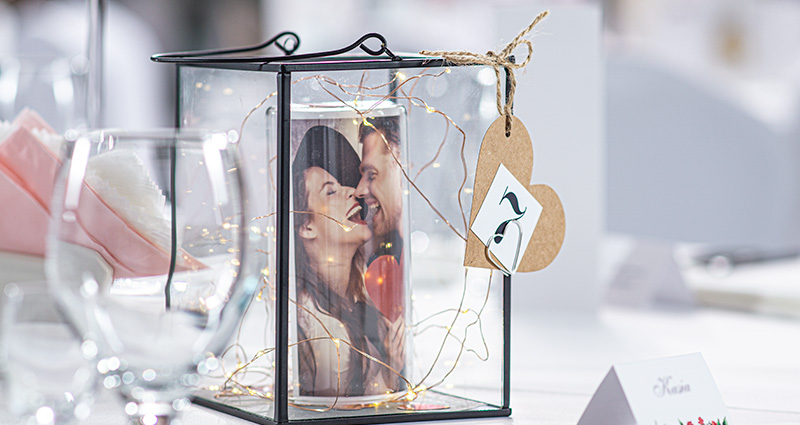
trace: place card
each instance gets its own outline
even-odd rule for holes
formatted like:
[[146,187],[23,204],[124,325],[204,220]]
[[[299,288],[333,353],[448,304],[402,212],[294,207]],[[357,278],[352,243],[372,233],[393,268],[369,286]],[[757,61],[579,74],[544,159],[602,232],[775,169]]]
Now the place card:
[[711,374],[701,354],[692,354],[613,366],[599,386],[577,425],[728,425],[728,412]]

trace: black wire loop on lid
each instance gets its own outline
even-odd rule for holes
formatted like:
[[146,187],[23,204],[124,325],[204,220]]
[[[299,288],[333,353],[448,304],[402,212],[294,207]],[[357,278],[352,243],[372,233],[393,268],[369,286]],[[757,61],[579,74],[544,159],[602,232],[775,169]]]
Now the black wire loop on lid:
[[[368,54],[374,56],[386,55],[392,60],[402,60],[388,49],[385,37],[377,33],[368,33],[352,44],[341,49],[312,53],[293,55],[301,43],[298,35],[292,32],[282,32],[269,40],[257,45],[239,48],[170,53],[152,55],[151,60],[156,62],[186,64],[199,63],[268,63],[277,61],[300,60],[329,57],[343,54],[359,48]],[[284,52],[285,56],[277,56],[269,57],[259,56],[245,57],[228,55],[255,51],[265,48],[273,44]],[[380,48],[375,50],[367,46],[365,42],[371,39],[376,39],[380,41]]]

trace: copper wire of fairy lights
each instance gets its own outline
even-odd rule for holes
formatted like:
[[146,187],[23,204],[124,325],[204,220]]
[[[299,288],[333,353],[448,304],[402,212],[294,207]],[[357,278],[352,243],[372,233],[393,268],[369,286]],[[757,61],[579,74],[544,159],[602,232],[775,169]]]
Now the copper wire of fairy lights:
[[[338,401],[341,382],[341,360],[340,345],[344,344],[369,360],[377,363],[386,368],[405,382],[408,388],[412,387],[411,382],[391,366],[382,361],[355,347],[348,341],[334,336],[321,320],[321,319],[305,307],[290,299],[291,304],[303,310],[317,321],[328,337],[320,337],[310,338],[290,344],[289,348],[295,347],[301,344],[319,340],[329,340],[335,343],[337,362],[337,394],[333,403],[323,409],[306,407],[293,403],[289,405],[300,409],[318,412],[324,412],[333,409]],[[234,377],[242,371],[251,372],[253,370],[247,370],[252,364],[262,357],[273,352],[275,348],[267,348],[258,351],[252,358],[244,363],[237,361],[237,368],[231,373],[226,373],[223,366],[223,375],[226,379],[221,386],[219,396],[229,396],[248,395],[271,399],[271,394],[256,390],[251,387],[240,383]],[[243,352],[244,350],[238,341],[241,336],[241,323],[240,330],[237,336],[237,343],[228,347],[220,357],[224,358],[225,354],[232,349],[237,348]],[[268,281],[264,278],[265,286],[271,286]]]
[[[477,311],[463,308],[467,288],[465,271],[465,282],[458,308],[444,310],[433,314],[410,326],[415,328],[436,316],[452,312],[456,313],[449,326],[434,325],[429,328],[444,328],[447,332],[434,360],[424,377],[416,384],[412,384],[406,377],[384,362],[356,348],[348,341],[334,336],[316,315],[290,298],[290,302],[297,307],[302,309],[322,326],[327,336],[306,339],[289,344],[289,348],[317,340],[329,340],[335,343],[337,359],[337,394],[331,404],[323,408],[312,408],[289,402],[290,406],[304,410],[319,412],[327,412],[337,407],[341,382],[341,361],[340,344],[344,344],[365,358],[381,365],[403,380],[407,386],[407,391],[385,401],[388,402],[403,402],[412,401],[424,391],[433,389],[440,385],[455,371],[464,352],[473,353],[480,361],[487,361],[489,357],[489,349],[483,333],[481,317],[488,302],[491,286],[492,273],[490,272],[487,289],[481,308]],[[274,347],[258,350],[249,360],[243,361],[237,358],[237,366],[233,372],[227,374],[222,361],[222,375],[218,378],[226,378],[222,385],[207,388],[217,391],[216,398],[246,395],[273,400],[273,393],[256,390],[254,386],[241,383],[236,377],[239,373],[258,373],[258,369],[253,369],[253,364],[262,357],[275,351]],[[424,384],[435,368],[444,350],[447,338],[453,338],[461,345],[452,365],[436,383],[429,385]],[[470,328],[478,325],[485,354],[481,354],[470,348],[466,348],[467,335]],[[458,318],[471,312],[476,315],[474,319],[463,328],[463,337],[452,335]],[[246,357],[241,342],[241,323],[236,343],[228,347],[220,356],[222,360],[230,350],[237,349]],[[266,377],[270,376],[271,368],[264,368],[262,374]],[[271,292],[275,289],[264,276],[265,285],[261,289],[269,285]],[[428,329],[426,328],[413,333],[417,336]]]
[[[433,329],[444,329],[445,333],[434,359],[424,376],[415,383],[384,362],[356,348],[348,341],[334,336],[316,315],[290,297],[290,303],[303,310],[322,327],[327,336],[307,339],[290,344],[289,349],[316,340],[330,340],[335,344],[337,360],[337,391],[332,403],[321,408],[315,408],[289,403],[292,407],[317,412],[325,412],[337,408],[359,408],[361,405],[351,406],[338,404],[341,385],[341,344],[345,344],[349,349],[389,370],[403,381],[407,387],[405,391],[391,395],[384,402],[406,402],[414,400],[423,392],[441,385],[456,369],[462,356],[465,352],[474,354],[479,361],[489,360],[489,348],[483,331],[482,316],[490,298],[492,274],[490,270],[486,291],[479,309],[465,308],[467,293],[469,269],[465,269],[463,286],[457,307],[436,312],[408,326],[415,336]],[[467,230],[466,215],[461,197],[467,180],[467,165],[465,156],[466,134],[449,115],[431,106],[421,98],[413,94],[417,84],[423,78],[438,78],[451,71],[447,68],[437,73],[424,72],[408,77],[396,75],[388,82],[373,86],[365,86],[368,80],[366,71],[362,74],[359,84],[343,84],[326,75],[314,75],[293,80],[292,84],[314,79],[329,96],[360,115],[362,125],[374,127],[367,117],[380,103],[388,100],[408,102],[409,108],[416,107],[443,116],[446,125],[443,138],[433,158],[422,166],[412,178],[401,161],[392,150],[386,137],[381,131],[377,131],[407,182],[420,195],[435,214],[442,219],[449,229],[462,240],[466,241],[465,235],[459,232],[415,183],[423,171],[436,162],[448,140],[450,125],[460,133],[460,156],[463,174],[459,188],[457,198],[463,226]],[[250,396],[273,400],[273,392],[263,390],[270,387],[274,363],[269,367],[259,367],[255,365],[258,360],[274,352],[275,347],[258,350],[252,357],[248,357],[241,343],[244,319],[239,325],[235,343],[231,345],[219,356],[223,374],[212,378],[225,379],[221,385],[210,386],[205,388],[216,392],[215,397]],[[439,363],[449,339],[455,340],[459,347],[455,359],[440,379],[430,385],[424,384],[432,375]],[[269,268],[264,268],[261,278],[263,283],[257,296],[252,299],[245,311],[246,316],[255,301],[260,301],[266,288],[274,301],[275,287],[270,281]],[[482,353],[467,347],[468,333],[476,325],[482,345]],[[252,115],[278,93],[271,92],[247,113],[240,127],[239,136],[242,137],[245,124]],[[347,225],[325,214],[317,212],[291,210],[291,214],[315,214],[333,221],[346,231],[350,231],[359,224]],[[463,335],[454,334],[458,320],[471,314],[474,318],[463,327]],[[235,355],[236,367],[230,372],[225,370],[224,360],[232,351]],[[428,324],[433,318],[453,313],[448,325]],[[248,373],[265,377],[260,385],[243,383]],[[358,109],[357,104],[360,98],[378,99],[366,110]],[[276,212],[252,218],[253,221],[274,217]],[[397,83],[388,94],[373,93]],[[271,173],[267,172],[273,191],[277,189]],[[352,97],[354,102],[345,101],[341,96]],[[272,253],[260,249],[256,250],[268,256]],[[360,407],[375,406],[381,403],[370,403]],[[267,162],[274,162],[275,156]]]
[[[349,92],[347,88],[357,88],[352,85],[342,84],[326,76],[318,75],[314,77],[338,88],[346,95],[354,96],[361,95],[365,97],[372,97],[380,99],[369,108],[362,111],[338,97],[322,84],[322,89],[360,116],[363,124],[375,129],[374,125],[368,121],[367,115],[381,103],[389,99],[396,100],[405,99],[415,106],[423,107],[430,113],[436,113],[444,117],[448,126],[451,124],[458,129],[462,136],[461,143],[461,158],[463,170],[463,178],[458,193],[458,201],[464,227],[466,229],[466,217],[461,199],[461,194],[466,183],[467,175],[467,166],[464,151],[466,143],[466,135],[446,113],[431,107],[423,99],[413,96],[396,96],[397,92],[410,81],[425,77],[438,77],[449,72],[449,68],[436,74],[422,73],[404,80],[387,95],[364,93],[364,94]],[[435,207],[433,203],[422,191],[408,174],[404,166],[391,148],[383,132],[377,131],[392,157],[399,167],[406,180],[410,184],[432,209],[459,238],[466,242],[466,236],[461,234],[439,210]],[[398,79],[396,74],[389,82],[367,89],[374,90],[386,87]],[[445,137],[440,145],[440,151],[446,140],[446,132]],[[436,155],[430,163],[433,163],[440,153],[438,150]],[[359,91],[365,87],[358,87]]]
[[[429,206],[459,238],[466,242],[466,236],[461,234],[422,191],[415,182],[420,173],[437,159],[447,139],[449,126],[453,125],[461,134],[461,158],[464,177],[458,190],[458,201],[464,227],[466,229],[466,217],[461,198],[461,194],[466,184],[467,174],[467,166],[464,151],[466,143],[466,134],[448,115],[443,112],[431,107],[421,98],[409,95],[399,96],[394,95],[406,84],[423,77],[432,77],[437,78],[444,74],[449,72],[449,68],[436,74],[422,73],[408,78],[403,81],[387,95],[380,94],[362,93],[361,90],[367,90],[372,91],[384,88],[394,83],[398,79],[397,74],[388,82],[376,86],[366,87],[362,85],[342,84],[325,75],[315,75],[301,78],[290,82],[294,84],[313,79],[320,81],[320,87],[335,99],[351,109],[360,116],[363,123],[374,128],[365,116],[381,103],[387,100],[408,100],[410,105],[426,108],[429,113],[436,113],[445,118],[447,126],[443,139],[435,156],[419,170],[414,179],[409,176],[405,168],[389,147],[389,151],[409,184],[413,187]],[[323,82],[340,89],[342,93],[357,98],[361,96],[381,99],[366,110],[362,111],[345,101],[325,87]],[[239,136],[241,137],[244,126],[251,115],[263,106],[268,100],[277,95],[277,92],[272,92],[247,113],[240,127]],[[277,187],[272,178],[272,174],[268,173],[273,189],[277,191]],[[389,143],[381,132],[379,132],[388,149]],[[366,72],[362,74],[361,84],[365,81]],[[275,160],[274,156],[268,160],[270,164]],[[356,88],[356,93],[346,90]]]

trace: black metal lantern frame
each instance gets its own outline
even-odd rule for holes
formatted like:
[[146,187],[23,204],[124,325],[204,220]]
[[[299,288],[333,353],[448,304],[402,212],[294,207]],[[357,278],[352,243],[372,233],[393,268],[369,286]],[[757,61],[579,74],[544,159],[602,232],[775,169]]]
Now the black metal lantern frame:
[[[218,50],[154,55],[152,61],[176,64],[179,83],[176,122],[177,127],[193,126],[192,113],[187,111],[187,95],[180,88],[197,86],[198,91],[205,89],[201,82],[185,81],[192,76],[184,71],[199,72],[219,70],[233,71],[237,75],[245,75],[254,81],[274,76],[277,95],[273,111],[275,121],[274,136],[277,141],[275,168],[275,262],[274,272],[275,296],[273,316],[268,320],[274,320],[274,395],[256,402],[233,403],[212,396],[206,393],[195,396],[193,401],[198,404],[258,423],[271,424],[307,423],[312,424],[364,424],[507,416],[511,414],[510,401],[510,276],[503,276],[498,323],[501,328],[502,359],[499,379],[500,403],[469,402],[462,408],[447,405],[440,409],[422,409],[410,411],[368,409],[357,411],[330,410],[322,413],[316,412],[298,411],[290,404],[290,365],[292,361],[290,353],[290,262],[293,252],[290,248],[292,207],[290,193],[292,182],[291,166],[292,156],[291,137],[293,76],[304,73],[384,70],[395,76],[407,69],[440,69],[459,66],[438,58],[408,55],[395,55],[386,46],[386,40],[378,34],[368,34],[346,48],[328,52],[294,55],[300,40],[294,33],[283,33],[260,45],[240,49]],[[274,45],[286,55],[277,57],[233,56]],[[220,116],[213,119],[200,119],[202,125],[238,129],[240,122]],[[368,55],[360,56],[341,56],[358,47]],[[258,403],[273,403],[267,411],[252,408]],[[377,40],[380,44],[379,49],[371,49],[365,44],[370,40]],[[391,93],[396,87],[396,81],[386,89]],[[485,84],[494,98],[494,80],[490,88]]]

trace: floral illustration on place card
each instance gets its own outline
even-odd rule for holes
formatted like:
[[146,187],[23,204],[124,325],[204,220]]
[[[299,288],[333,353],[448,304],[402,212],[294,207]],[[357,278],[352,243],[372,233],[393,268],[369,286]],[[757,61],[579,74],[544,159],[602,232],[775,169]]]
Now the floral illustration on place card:
[[709,421],[705,421],[702,417],[698,417],[696,424],[692,421],[688,421],[684,423],[684,422],[680,420],[678,421],[680,425],[728,425],[727,419],[725,416],[721,421],[720,419]]

